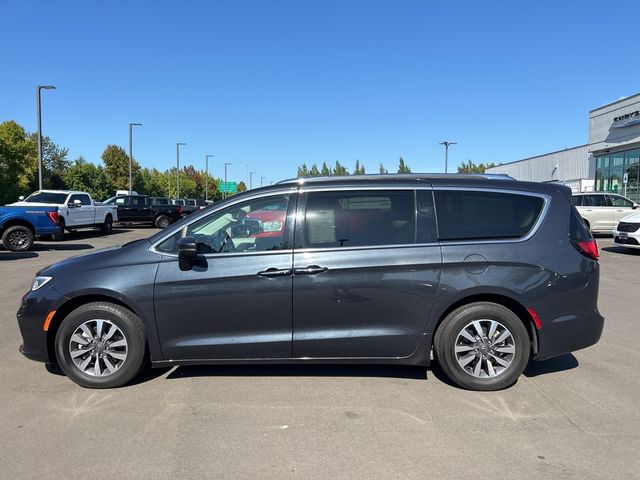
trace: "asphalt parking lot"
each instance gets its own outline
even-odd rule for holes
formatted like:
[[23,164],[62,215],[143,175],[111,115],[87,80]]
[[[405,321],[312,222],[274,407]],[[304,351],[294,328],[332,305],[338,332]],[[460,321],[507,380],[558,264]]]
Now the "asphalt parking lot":
[[507,391],[487,393],[468,392],[447,385],[436,368],[369,366],[292,366],[184,367],[151,371],[133,385],[121,389],[101,391],[83,389],[62,376],[49,373],[43,365],[25,359],[17,351],[21,341],[15,318],[21,295],[29,288],[32,275],[43,266],[73,255],[151,235],[154,228],[120,228],[108,237],[91,231],[76,233],[63,243],[37,242],[34,251],[17,255],[0,249],[0,321],[4,334],[0,338],[0,477],[8,479],[51,478],[63,479],[136,478],[162,479],[211,478],[389,479],[498,478],[568,479],[640,478],[640,354],[638,294],[640,285],[640,254],[611,246],[611,238],[599,237],[602,270],[599,306],[606,320],[603,337],[596,346],[556,359],[530,364],[518,383]]

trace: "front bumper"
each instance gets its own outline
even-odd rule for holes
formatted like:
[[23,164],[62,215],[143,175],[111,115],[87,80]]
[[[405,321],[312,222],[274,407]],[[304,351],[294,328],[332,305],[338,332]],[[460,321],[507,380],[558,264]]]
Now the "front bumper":
[[618,246],[622,246],[630,248],[640,249],[640,230],[633,232],[621,232],[616,228],[613,232],[613,239],[614,245]]
[[29,292],[23,296],[22,301],[17,313],[17,319],[23,341],[19,349],[24,356],[32,360],[48,363],[55,363],[55,353],[53,347],[53,342],[49,343],[48,332],[44,330],[44,321],[48,313],[54,310],[65,301],[65,297],[56,290],[51,285],[47,285],[34,292]]

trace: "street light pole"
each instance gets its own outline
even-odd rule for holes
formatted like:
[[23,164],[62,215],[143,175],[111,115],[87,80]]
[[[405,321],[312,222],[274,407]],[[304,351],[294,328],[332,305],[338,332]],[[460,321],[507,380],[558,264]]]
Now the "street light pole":
[[449,146],[458,144],[456,143],[458,142],[444,141],[439,143],[441,144],[439,145],[444,145],[445,147],[445,173],[448,173],[448,152]]
[[208,160],[211,156],[212,159],[215,155],[205,155],[205,201],[208,201],[208,179],[209,175],[208,164]]
[[261,176],[260,179],[260,185],[262,188],[263,184],[263,180],[267,178],[265,176]]
[[186,145],[188,144],[182,142],[178,142],[177,144],[176,142],[176,160],[177,164],[176,179],[176,198],[180,198],[179,181],[179,172],[180,168],[179,159],[179,151],[180,151],[179,147],[182,145]]
[[249,189],[252,189],[252,179],[253,175],[257,172],[250,172],[249,179],[249,184],[250,182]]
[[41,89],[56,89],[56,87],[51,85],[47,85],[43,86],[36,86],[37,108],[37,132],[38,162],[39,186],[39,190],[43,190],[43,162],[41,120]]
[[[227,182],[227,167],[233,163],[229,162],[225,162],[224,167],[224,180],[226,184]],[[226,198],[227,194],[227,192],[224,192],[224,198]]]
[[129,195],[132,195],[132,164],[133,160],[132,147],[132,132],[133,126],[142,126],[142,124],[140,123],[129,123]]

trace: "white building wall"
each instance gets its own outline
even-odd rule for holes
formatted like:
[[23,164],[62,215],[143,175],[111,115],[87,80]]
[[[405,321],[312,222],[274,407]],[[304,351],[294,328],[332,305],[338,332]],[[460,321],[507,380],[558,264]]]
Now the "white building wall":
[[542,182],[559,181],[580,189],[587,188],[580,180],[595,177],[595,167],[594,160],[589,154],[587,145],[581,146],[512,162],[487,169],[485,173],[496,174],[507,174],[518,180]]

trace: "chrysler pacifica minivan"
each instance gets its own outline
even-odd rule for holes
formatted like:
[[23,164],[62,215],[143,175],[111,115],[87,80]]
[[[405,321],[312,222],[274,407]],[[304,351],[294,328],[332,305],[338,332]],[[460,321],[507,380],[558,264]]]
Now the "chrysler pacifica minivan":
[[436,360],[454,384],[471,390],[498,390],[514,384],[530,360],[543,360],[595,344],[601,335],[604,320],[597,308],[599,270],[597,245],[572,204],[570,190],[563,185],[520,182],[491,176],[409,174],[297,179],[235,195],[174,224],[149,238],[61,261],[37,273],[30,291],[24,296],[17,315],[23,339],[21,353],[34,360],[58,364],[69,378],[87,388],[119,387],[132,380],[149,360],[152,366],[228,363],[362,363],[424,365]]

